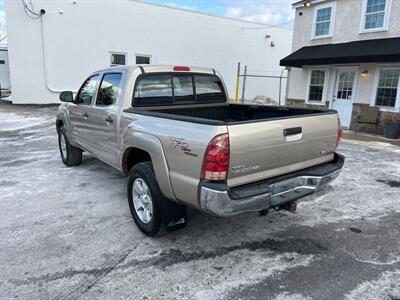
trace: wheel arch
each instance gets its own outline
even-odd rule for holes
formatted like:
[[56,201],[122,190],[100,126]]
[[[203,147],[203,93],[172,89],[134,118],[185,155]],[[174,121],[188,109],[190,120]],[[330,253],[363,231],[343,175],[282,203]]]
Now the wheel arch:
[[169,168],[165,156],[162,145],[159,139],[155,136],[136,132],[137,133],[131,133],[126,136],[124,142],[125,148],[122,152],[121,159],[121,167],[122,171],[126,176],[135,164],[146,161],[151,161],[157,181],[161,191],[165,197],[176,202],[176,199],[172,187],[169,174]]

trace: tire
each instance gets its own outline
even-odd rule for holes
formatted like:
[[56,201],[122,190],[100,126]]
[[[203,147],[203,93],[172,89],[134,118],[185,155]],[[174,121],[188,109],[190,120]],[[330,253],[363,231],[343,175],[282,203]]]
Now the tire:
[[64,164],[69,167],[74,166],[80,165],[82,160],[82,150],[76,147],[72,146],[69,142],[68,138],[65,131],[65,129],[63,126],[59,128],[58,133],[58,139],[59,147],[61,158]]
[[187,222],[186,208],[170,201],[163,196],[157,182],[151,162],[143,162],[137,164],[130,169],[127,190],[128,202],[133,219],[139,229],[146,235],[152,237],[160,235],[166,232],[176,231],[185,227]]

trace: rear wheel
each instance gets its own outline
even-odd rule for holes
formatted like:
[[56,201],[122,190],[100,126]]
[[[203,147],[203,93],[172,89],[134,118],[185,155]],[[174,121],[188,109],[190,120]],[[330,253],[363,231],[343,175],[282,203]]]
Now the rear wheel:
[[66,166],[76,166],[80,164],[82,160],[82,150],[76,147],[72,146],[69,142],[68,138],[65,131],[65,128],[62,126],[58,131],[58,138],[60,154],[63,162]]
[[186,211],[185,207],[171,202],[163,196],[158,185],[151,162],[143,162],[136,165],[130,170],[127,191],[129,205],[132,216],[136,224],[141,231],[148,236],[153,236],[160,235],[165,232],[168,232],[180,229],[186,226],[187,220]]

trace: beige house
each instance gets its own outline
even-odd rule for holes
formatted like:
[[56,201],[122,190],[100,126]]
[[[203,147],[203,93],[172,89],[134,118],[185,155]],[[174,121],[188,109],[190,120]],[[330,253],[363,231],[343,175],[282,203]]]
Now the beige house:
[[281,60],[281,65],[289,68],[289,77],[286,104],[300,106],[324,106],[338,110],[343,126],[348,128],[354,127],[354,123],[361,106],[372,106],[379,107],[380,111],[400,111],[400,0],[303,0],[293,4],[295,11],[294,33],[292,54]]

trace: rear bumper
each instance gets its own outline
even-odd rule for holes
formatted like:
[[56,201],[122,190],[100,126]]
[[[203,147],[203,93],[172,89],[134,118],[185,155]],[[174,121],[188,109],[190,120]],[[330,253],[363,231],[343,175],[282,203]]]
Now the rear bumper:
[[339,176],[345,160],[344,156],[335,153],[335,157],[332,162],[326,163],[299,171],[262,181],[231,189],[225,184],[203,182],[200,186],[200,205],[203,210],[212,214],[223,217],[227,217],[246,212],[263,210],[284,205],[311,194],[325,186]]

